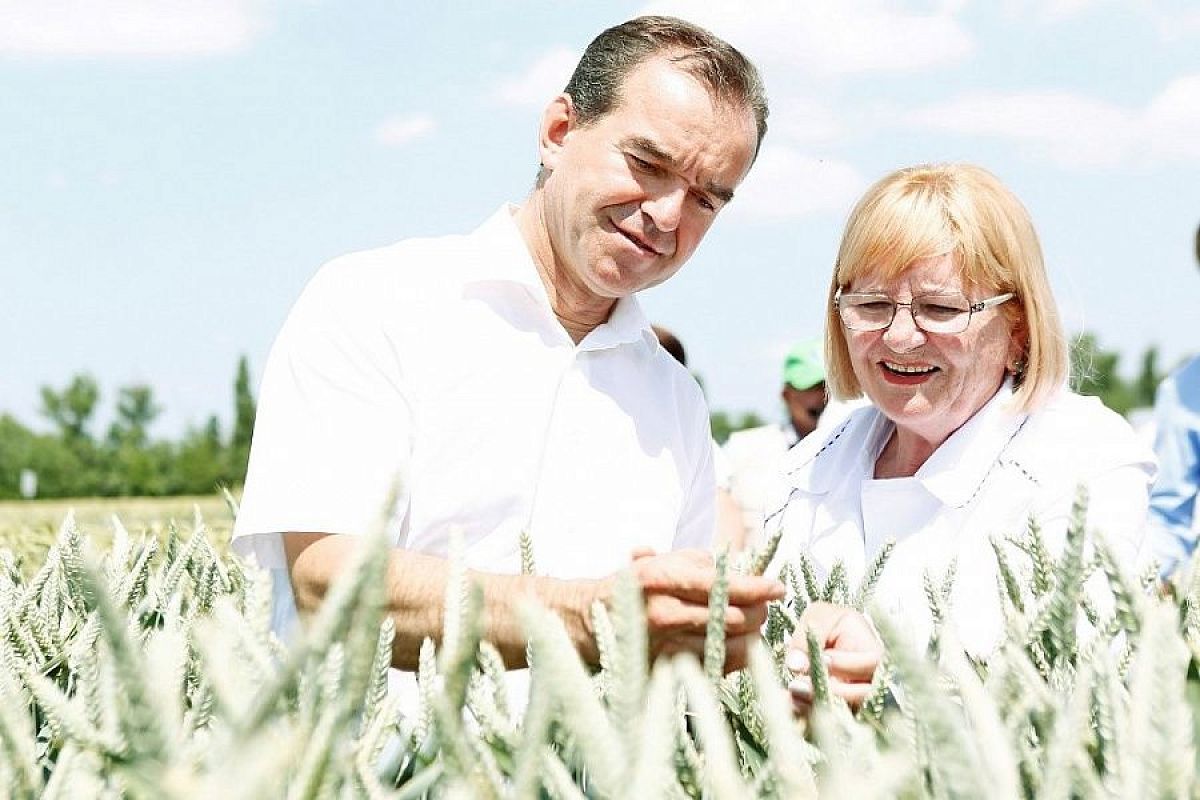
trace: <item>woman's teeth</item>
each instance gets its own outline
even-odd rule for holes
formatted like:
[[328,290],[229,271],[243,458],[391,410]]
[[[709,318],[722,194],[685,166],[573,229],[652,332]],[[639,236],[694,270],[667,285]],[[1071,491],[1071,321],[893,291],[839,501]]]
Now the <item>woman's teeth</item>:
[[939,368],[932,366],[923,366],[905,365],[888,362],[883,362],[884,366],[890,370],[902,374],[908,374],[912,375],[921,374],[927,374],[935,371]]

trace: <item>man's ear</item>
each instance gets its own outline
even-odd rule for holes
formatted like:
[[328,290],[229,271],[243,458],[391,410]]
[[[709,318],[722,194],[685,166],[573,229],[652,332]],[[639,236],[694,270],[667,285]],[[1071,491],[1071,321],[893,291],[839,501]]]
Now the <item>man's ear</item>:
[[576,117],[572,99],[568,94],[561,93],[550,102],[544,111],[539,131],[539,154],[542,167],[549,170],[554,170],[569,133],[573,130],[576,124]]

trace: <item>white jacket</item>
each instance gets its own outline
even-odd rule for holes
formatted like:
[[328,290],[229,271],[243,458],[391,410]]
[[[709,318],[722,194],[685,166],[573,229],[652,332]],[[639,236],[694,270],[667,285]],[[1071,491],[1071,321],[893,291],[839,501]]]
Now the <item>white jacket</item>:
[[[933,627],[922,579],[927,570],[938,586],[953,560],[956,566],[950,617],[959,641],[975,656],[986,656],[998,644],[1003,625],[996,560],[990,537],[1020,536],[1032,514],[1040,523],[1048,546],[1056,554],[1064,542],[1070,509],[1079,485],[1089,490],[1088,530],[1099,530],[1131,568],[1139,557],[1149,491],[1156,469],[1154,455],[1123,419],[1093,398],[1062,391],[1032,415],[1010,412],[1011,389],[1007,383],[984,407],[942,444],[912,478],[874,480],[874,463],[895,426],[874,407],[861,408],[824,437],[808,437],[789,453],[782,478],[773,493],[765,530],[783,525],[784,535],[774,568],[806,551],[825,575],[840,559],[852,587],[860,582],[868,564],[889,538],[897,544],[876,588],[875,601],[922,647]],[[1104,579],[1099,575],[1088,587],[1102,607],[1107,597]]]

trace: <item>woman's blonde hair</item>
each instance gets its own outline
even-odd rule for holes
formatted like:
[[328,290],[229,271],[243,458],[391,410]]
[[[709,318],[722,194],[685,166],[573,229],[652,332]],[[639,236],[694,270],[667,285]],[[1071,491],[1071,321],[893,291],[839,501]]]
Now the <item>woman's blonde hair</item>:
[[933,164],[901,169],[886,176],[871,187],[851,212],[841,243],[829,290],[826,345],[827,381],[834,398],[856,398],[864,393],[852,369],[844,330],[834,300],[837,292],[865,274],[889,281],[902,273],[916,260],[952,254],[968,290],[996,294],[1012,292],[1015,298],[999,306],[1013,326],[1014,335],[1024,342],[1023,364],[1016,370],[1014,405],[1020,411],[1033,411],[1066,382],[1069,366],[1067,342],[1045,271],[1042,252],[1031,219],[1020,201],[992,173],[972,164]]

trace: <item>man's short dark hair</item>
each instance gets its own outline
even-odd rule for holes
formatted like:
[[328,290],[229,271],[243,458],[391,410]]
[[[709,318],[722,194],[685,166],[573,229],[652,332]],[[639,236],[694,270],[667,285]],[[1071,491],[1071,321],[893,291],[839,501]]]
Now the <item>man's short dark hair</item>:
[[705,29],[684,20],[667,16],[642,16],[603,31],[586,48],[564,90],[571,98],[579,123],[586,126],[613,110],[620,102],[620,93],[624,80],[633,69],[652,57],[664,55],[677,67],[701,83],[714,98],[751,112],[755,120],[757,136],[756,155],[767,129],[768,105],[764,86],[757,69],[740,51]]
[[564,90],[571,97],[580,122],[585,125],[611,111],[619,102],[622,83],[632,69],[653,56],[667,53],[672,62],[707,88],[713,97],[750,110],[754,114],[759,144],[766,132],[768,107],[764,88],[757,69],[741,52],[723,40],[701,27],[677,18],[665,16],[642,16],[605,30],[588,45]]

